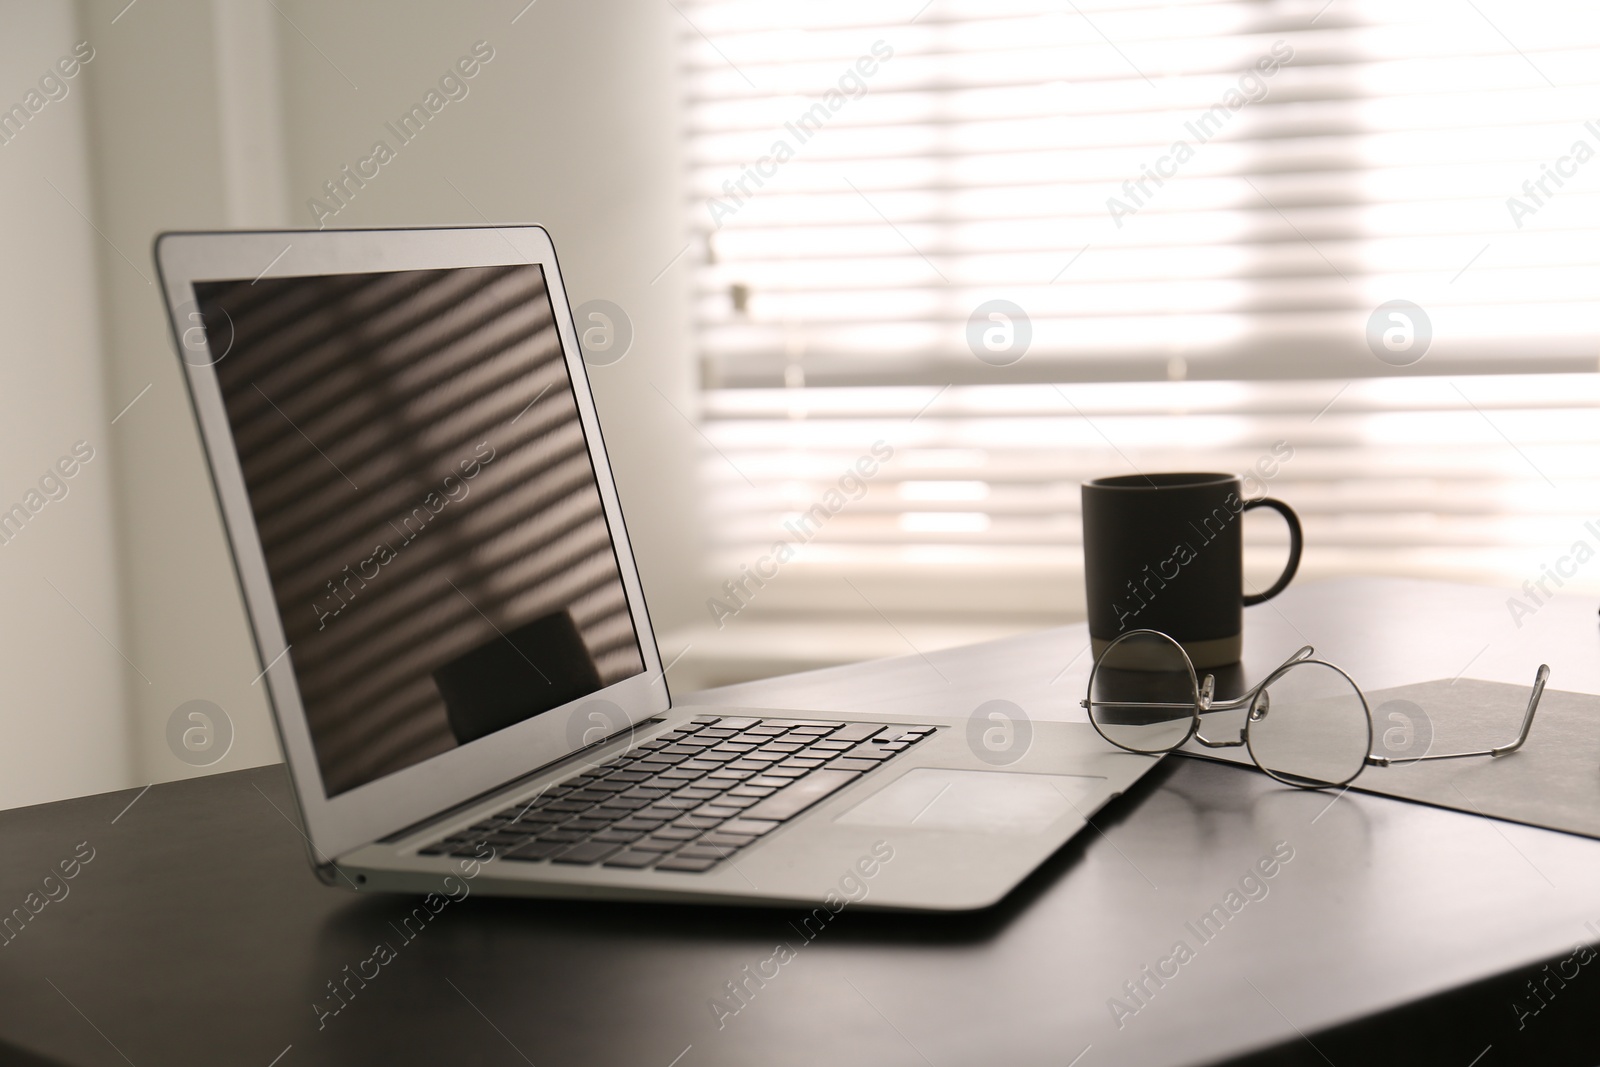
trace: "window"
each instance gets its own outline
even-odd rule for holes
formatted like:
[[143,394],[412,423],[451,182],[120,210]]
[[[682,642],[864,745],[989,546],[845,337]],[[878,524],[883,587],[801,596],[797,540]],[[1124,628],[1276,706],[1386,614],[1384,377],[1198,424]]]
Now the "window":
[[[788,542],[780,575],[722,597],[741,622],[802,612],[857,613],[902,651],[918,625],[932,643],[1072,617],[1081,611],[1078,482],[1131,469],[1247,469],[1279,445],[1292,451],[1265,488],[1298,508],[1307,526],[1306,574],[1393,573],[1520,583],[1600,513],[1595,487],[1600,197],[1600,12],[1568,5],[1345,1],[1239,3],[1033,2],[785,3],[699,0],[683,4],[692,224],[707,242],[695,292],[708,478],[719,518],[716,571],[733,579]],[[1275,574],[1283,540],[1267,517],[1246,529],[1250,573]],[[876,442],[893,457],[840,485]]]

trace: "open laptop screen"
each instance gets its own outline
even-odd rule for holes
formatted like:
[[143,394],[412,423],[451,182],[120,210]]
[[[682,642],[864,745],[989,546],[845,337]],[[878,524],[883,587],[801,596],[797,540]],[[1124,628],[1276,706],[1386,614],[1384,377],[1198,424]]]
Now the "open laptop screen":
[[642,672],[643,660],[540,265],[523,265],[204,282],[194,287],[327,795],[337,795]]

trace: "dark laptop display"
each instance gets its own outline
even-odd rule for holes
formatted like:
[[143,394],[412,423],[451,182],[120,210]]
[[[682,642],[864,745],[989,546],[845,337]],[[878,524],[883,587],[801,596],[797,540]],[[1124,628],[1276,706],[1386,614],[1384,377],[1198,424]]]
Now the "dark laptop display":
[[540,265],[512,266],[205,282],[194,286],[327,794],[336,795],[642,672],[643,662]]

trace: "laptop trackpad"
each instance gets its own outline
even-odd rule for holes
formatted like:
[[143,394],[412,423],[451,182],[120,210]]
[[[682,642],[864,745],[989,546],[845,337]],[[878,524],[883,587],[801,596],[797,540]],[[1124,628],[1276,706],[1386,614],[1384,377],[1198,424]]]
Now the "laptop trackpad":
[[1098,777],[918,767],[869,796],[837,818],[837,823],[992,834],[1029,835],[1039,833],[1065,815],[1087,816],[1093,798],[1102,790],[1104,779]]

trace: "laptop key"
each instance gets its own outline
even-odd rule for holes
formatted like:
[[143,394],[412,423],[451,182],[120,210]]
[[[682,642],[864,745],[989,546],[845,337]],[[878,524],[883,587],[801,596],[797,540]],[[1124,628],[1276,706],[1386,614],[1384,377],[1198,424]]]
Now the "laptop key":
[[748,782],[726,793],[724,798],[735,797],[742,797],[763,798],[777,791],[775,787],[758,785]]
[[589,801],[580,801],[560,800],[544,806],[545,811],[576,813],[589,810],[594,804]]
[[694,759],[685,761],[677,765],[677,769],[704,772],[719,770],[723,764],[719,761],[705,759],[698,756]]
[[[591,813],[595,821],[599,822],[599,826],[593,826],[588,828],[590,832],[612,828],[618,823],[632,816],[633,812],[625,809],[612,810],[608,809],[599,809]],[[565,824],[558,829],[572,829],[572,824]]]
[[718,860],[701,858],[680,858],[676,856],[671,856],[657,864],[654,869],[661,870],[695,873],[706,871],[717,864]]
[[737,850],[730,848],[717,848],[698,844],[687,847],[674,854],[673,859],[705,859],[714,861],[719,861],[733,854]]
[[734,849],[741,848],[757,839],[754,835],[729,833],[718,831],[714,831],[704,836],[698,844]]
[[646,819],[655,820],[659,823],[669,822],[680,816],[682,812],[678,809],[661,806],[652,806],[636,813],[637,817]]
[[553,857],[553,862],[565,864],[592,865],[606,859],[621,849],[620,845],[601,842],[588,842],[583,844],[579,844]]
[[831,742],[842,742],[846,741],[855,742],[864,741],[882,732],[885,727],[876,725],[861,723],[847,725],[831,734],[828,739]]
[[572,843],[584,840],[587,836],[584,832],[561,830],[554,830],[541,835],[537,840],[546,843]]
[[728,717],[720,720],[719,729],[742,731],[762,724],[762,720],[754,718],[742,717]]
[[611,829],[593,834],[590,839],[594,841],[611,843],[628,844],[638,840],[643,836],[643,831],[627,831],[615,829]]
[[769,776],[764,774],[748,780],[747,784],[755,786],[770,787],[776,789],[782,789],[792,784],[789,778],[778,776]]
[[845,757],[830,762],[827,767],[831,769],[858,772],[866,771],[876,768],[880,761],[866,759]]
[[502,858],[521,861],[538,861],[546,859],[567,846],[566,843],[533,841],[525,844],[504,854]]
[[672,841],[680,841],[691,840],[700,836],[703,828],[693,828],[674,825],[660,829],[651,835],[653,840]]
[[723,821],[723,817],[696,815],[687,815],[673,822],[674,826],[682,828],[691,828],[697,830],[707,830],[716,827]]
[[684,841],[680,839],[662,839],[656,836],[655,836],[632,843],[632,848],[636,850],[651,851],[657,853],[671,852],[684,845]]
[[660,859],[660,853],[648,851],[630,850],[613,856],[604,861],[603,866],[610,868],[641,869],[649,866]]
[[760,836],[778,827],[780,823],[776,821],[750,818],[746,817],[731,820],[723,824],[720,828],[720,832],[727,833]]
[[744,812],[745,817],[752,820],[771,819],[780,821],[789,819],[860,777],[860,771],[824,768],[812,772],[805,778],[776,793]]
[[741,813],[741,809],[717,804],[707,804],[695,809],[693,814],[698,817],[717,819],[725,819],[735,817]]

